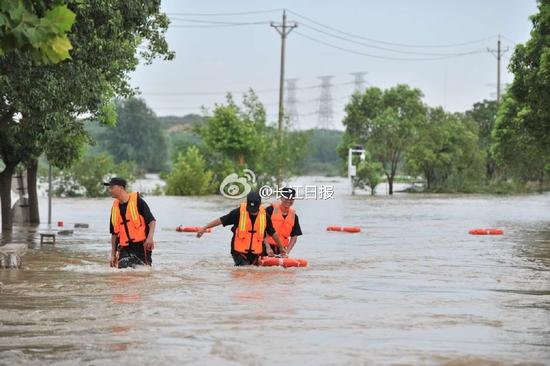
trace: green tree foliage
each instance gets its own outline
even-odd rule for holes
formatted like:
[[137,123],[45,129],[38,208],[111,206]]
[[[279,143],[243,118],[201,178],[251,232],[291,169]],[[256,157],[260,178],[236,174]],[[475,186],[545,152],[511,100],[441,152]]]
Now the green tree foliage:
[[506,94],[503,102],[499,109],[496,126],[493,132],[495,143],[492,149],[492,153],[497,163],[504,169],[508,176],[514,177],[524,184],[530,180],[534,180],[539,182],[539,189],[542,190],[544,182],[545,173],[550,169],[550,157],[544,153],[547,146],[544,146],[542,139],[527,131],[524,122],[523,116],[519,111],[521,104],[510,94]]
[[170,161],[174,162],[177,160],[180,153],[185,154],[190,146],[197,146],[202,155],[207,155],[206,147],[199,134],[198,131],[205,119],[204,117],[194,114],[188,114],[182,117],[178,116],[171,116],[157,117],[161,123],[162,127],[166,132],[168,136],[168,148]]
[[58,4],[48,8],[45,1],[2,0],[0,4],[0,57],[7,52],[15,50],[28,53],[33,60],[45,63],[57,63],[66,59],[70,58],[69,51],[73,48],[67,36],[67,32],[72,28],[76,15],[66,5]]
[[150,110],[142,99],[132,98],[125,100],[120,100],[116,102],[116,113],[117,117],[115,126],[105,128],[103,132],[98,136],[99,145],[103,147],[113,155],[117,163],[124,161],[132,161],[142,170],[150,172],[158,172],[166,168],[167,160],[167,142],[159,121],[152,110]]
[[522,123],[531,134],[541,140],[541,145],[545,147],[545,152],[547,156],[550,151],[550,33],[550,2],[546,0],[538,0],[538,13],[532,16],[533,27],[530,40],[523,44],[517,44],[508,69],[515,75],[509,90],[512,98],[518,103],[517,112],[521,119]]
[[[87,153],[69,168],[63,170],[55,169],[53,173],[54,183],[54,195],[70,197],[84,195],[88,197],[96,197],[109,196],[109,192],[102,183],[108,180],[109,177],[114,176],[124,177],[130,185],[135,179],[134,172],[136,168],[134,164],[130,162],[123,162],[118,165],[114,163],[113,157],[106,152],[98,154],[93,154]],[[46,179],[47,173],[44,169],[41,173],[42,180]]]
[[370,157],[364,161],[357,163],[356,176],[352,178],[353,188],[357,187],[363,189],[369,186],[371,195],[375,195],[375,189],[377,185],[381,182],[381,178],[385,172],[381,163],[372,161]]
[[175,162],[178,158],[180,154],[185,154],[190,146],[194,146],[198,148],[200,152],[204,155],[207,153],[205,144],[204,143],[199,135],[193,131],[183,131],[170,134],[168,139],[169,143],[170,158],[172,162]]
[[426,180],[428,190],[471,191],[477,187],[483,178],[484,153],[480,149],[476,124],[472,120],[461,115],[448,113],[439,107],[429,109],[426,120],[417,127],[418,138],[408,149],[406,155],[406,161],[409,171],[414,174],[422,174]]
[[214,178],[217,183],[221,182],[228,174],[241,172],[245,168],[251,169],[255,173],[258,180],[258,185],[273,183],[278,174],[282,172],[282,178],[288,177],[296,172],[300,160],[304,155],[304,149],[306,141],[306,135],[302,133],[287,133],[290,126],[286,125],[282,144],[279,144],[278,132],[273,126],[267,126],[265,108],[251,89],[243,98],[243,108],[237,106],[232,97],[228,94],[226,104],[216,105],[212,113],[206,116],[206,121],[199,131],[209,153],[208,160],[214,168],[215,174]]
[[[207,117],[206,123],[200,130],[201,136],[208,148],[218,153],[232,161],[235,165],[244,166],[247,157],[252,158],[257,156],[262,147],[261,145],[265,142],[261,140],[262,135],[257,134],[265,129],[265,109],[260,105],[254,105],[259,110],[255,111],[247,110],[243,111],[236,105],[231,95],[228,93],[227,98],[226,105],[216,104],[212,115]],[[250,117],[255,117],[258,119],[250,119]]]
[[213,183],[213,171],[206,169],[206,161],[195,146],[190,146],[185,154],[180,154],[171,171],[166,178],[166,185],[165,190],[167,195],[204,195],[211,194],[215,191],[215,187]]
[[199,126],[204,121],[204,117],[200,115],[191,113],[184,116],[183,117],[179,116],[163,116],[158,118],[164,128],[167,129],[180,126],[187,130],[191,130],[195,127]]
[[492,131],[495,125],[498,107],[498,103],[495,101],[484,100],[481,102],[475,103],[472,109],[466,112],[466,116],[475,122],[478,127],[480,147],[485,152],[486,166],[486,178],[489,180],[495,178],[496,167],[496,163],[493,158],[490,150],[493,143]]
[[398,166],[407,148],[415,143],[417,136],[417,126],[423,123],[427,111],[421,100],[422,94],[419,89],[413,89],[406,85],[399,85],[384,91],[375,87],[367,88],[364,94],[354,94],[345,109],[346,113],[343,123],[346,128],[344,140],[345,144],[340,147],[341,156],[347,158],[347,148],[354,145],[364,145],[371,155],[373,160],[382,164],[389,186],[389,193],[393,195],[393,184]]
[[283,131],[283,136],[282,143],[280,143],[278,129],[269,126],[265,132],[267,141],[264,146],[263,155],[263,159],[258,159],[255,166],[256,171],[260,172],[259,185],[272,184],[282,184],[292,176],[297,174],[301,174],[300,166],[306,155],[306,147],[309,137],[309,133],[302,131],[289,131],[288,120],[287,126]]
[[[0,175],[0,195],[2,199],[2,230],[11,230],[10,197],[11,176],[16,166],[21,162],[33,167],[39,155],[45,152],[50,162],[58,166],[78,158],[78,149],[74,149],[74,136],[78,134],[81,140],[85,139],[84,120],[79,117],[85,115],[90,119],[113,123],[115,114],[111,101],[115,95],[129,96],[133,92],[128,83],[127,74],[137,66],[139,55],[147,63],[157,56],[172,57],[163,35],[168,25],[168,18],[160,12],[160,0],[135,1],[131,0],[99,0],[81,1],[73,0],[68,2],[68,8],[77,15],[69,37],[73,47],[70,60],[56,64],[37,65],[30,53],[15,49],[0,56],[0,89],[2,93],[0,100],[0,155],[6,167]],[[47,139],[48,134],[60,126],[67,134],[56,133],[60,139],[53,141]],[[51,146],[66,144],[73,147],[68,149]],[[138,55],[136,50],[140,44],[144,45]]]
[[533,27],[530,40],[523,44],[517,44],[508,69],[514,74],[514,79],[499,110],[493,135],[495,142],[493,149],[495,159],[510,175],[522,181],[533,180],[539,181],[540,190],[543,190],[544,178],[550,170],[550,39],[549,31],[550,27],[550,3],[546,0],[538,0],[538,13],[532,16]]
[[[337,148],[342,138],[343,132],[335,130],[316,130],[305,131],[307,138],[307,143],[305,148],[304,159],[299,168],[301,174],[305,175],[309,174],[314,175],[326,175],[333,176],[341,174],[341,160],[337,152]],[[303,134],[304,132],[299,132]]]

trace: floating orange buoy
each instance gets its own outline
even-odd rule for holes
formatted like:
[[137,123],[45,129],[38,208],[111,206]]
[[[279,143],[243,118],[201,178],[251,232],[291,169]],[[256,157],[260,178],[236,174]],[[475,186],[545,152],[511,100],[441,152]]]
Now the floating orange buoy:
[[261,257],[259,262],[261,266],[281,266],[285,268],[292,267],[307,267],[307,260],[303,259],[288,258],[268,257]]
[[343,227],[343,231],[350,233],[359,233],[361,231],[360,227],[352,226],[348,227]]
[[[176,231],[181,232],[197,232],[199,231],[201,227],[195,226],[181,226],[181,225],[176,228]],[[206,232],[211,232],[211,229],[207,229]]]
[[343,226],[345,227],[337,226],[328,226],[326,230],[328,231],[345,232],[352,233],[356,233],[361,232],[361,228],[356,226]]
[[474,235],[501,235],[504,233],[503,230],[494,228],[480,228],[478,229],[473,229],[469,231],[469,234]]

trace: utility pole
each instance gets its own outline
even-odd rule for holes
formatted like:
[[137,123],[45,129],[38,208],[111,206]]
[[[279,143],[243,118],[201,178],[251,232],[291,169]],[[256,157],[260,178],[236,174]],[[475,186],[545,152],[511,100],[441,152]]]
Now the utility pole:
[[[281,149],[283,141],[283,136],[284,98],[284,83],[285,61],[285,43],[287,35],[295,28],[298,26],[294,21],[287,25],[286,12],[284,8],[283,12],[282,23],[278,24],[271,22],[271,27],[275,28],[281,37],[281,50],[280,73],[279,96],[278,126],[278,144]],[[277,170],[277,174],[276,181],[279,189],[282,182],[282,165]]]
[[496,50],[487,48],[488,51],[494,55],[497,59],[497,105],[500,101],[500,96],[501,94],[500,89],[501,85],[500,78],[500,71],[501,57],[504,53],[508,51],[509,50],[508,46],[506,49],[502,50],[501,47],[500,35],[498,35],[497,48]]
[[52,167],[50,162],[48,162],[48,167],[49,165],[48,172],[48,223],[49,227],[51,225],[52,207]]

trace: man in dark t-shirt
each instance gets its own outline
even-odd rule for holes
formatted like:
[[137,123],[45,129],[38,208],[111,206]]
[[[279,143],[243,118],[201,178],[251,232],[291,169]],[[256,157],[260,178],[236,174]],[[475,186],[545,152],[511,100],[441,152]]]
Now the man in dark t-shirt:
[[[156,221],[149,208],[146,202],[140,197],[139,193],[130,193],[126,192],[126,181],[121,178],[113,178],[107,183],[103,184],[108,186],[112,196],[118,204],[113,206],[117,208],[118,211],[116,215],[122,221],[117,223],[119,231],[118,236],[113,225],[113,209],[111,210],[110,223],[110,232],[112,237],[111,266],[120,268],[131,267],[141,264],[152,265],[152,251],[154,247],[154,234]],[[136,229],[132,227],[133,223],[127,220],[127,212],[129,203],[133,196],[137,210],[137,215],[136,219],[143,220],[144,227]],[[121,245],[121,236],[124,239],[129,238],[128,242]],[[135,236],[140,236],[140,230],[143,240],[133,240]]]
[[[229,213],[219,218],[212,221],[200,229],[197,233],[198,239],[210,228],[221,225],[225,226],[232,225],[231,254],[234,260],[235,266],[248,265],[258,265],[263,247],[261,243],[260,253],[255,253],[251,250],[244,252],[236,250],[235,242],[236,238],[236,233],[241,223],[241,207],[229,211]],[[247,196],[246,212],[253,228],[259,216],[259,211],[261,204],[261,198],[257,192],[250,192]],[[265,228],[263,233],[254,233],[254,235],[260,234],[265,237],[266,233],[272,236],[282,249],[281,254],[285,255],[284,249],[281,244],[278,236],[272,225],[269,215],[265,215],[266,223]]]

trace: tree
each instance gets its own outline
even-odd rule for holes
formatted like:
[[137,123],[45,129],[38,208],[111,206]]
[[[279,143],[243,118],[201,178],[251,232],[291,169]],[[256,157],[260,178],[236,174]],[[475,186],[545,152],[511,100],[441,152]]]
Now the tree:
[[428,109],[426,121],[417,127],[418,138],[414,144],[407,150],[406,159],[408,169],[413,175],[422,174],[426,180],[427,190],[442,189],[464,191],[472,191],[472,186],[478,184],[482,176],[484,153],[480,150],[476,124],[470,118],[466,118],[460,114],[447,113],[440,107]]
[[252,157],[257,154],[261,147],[261,141],[257,132],[265,127],[265,110],[262,106],[258,107],[259,111],[242,111],[235,103],[231,95],[227,95],[226,105],[222,105],[216,104],[212,115],[207,117],[205,124],[200,130],[200,134],[207,147],[227,158],[237,166],[244,166],[246,162],[245,158]]
[[216,174],[214,178],[216,182],[221,182],[228,174],[240,172],[246,168],[255,172],[258,186],[274,183],[276,178],[286,178],[295,173],[299,163],[302,158],[307,135],[298,133],[290,134],[287,119],[283,135],[283,144],[279,143],[280,139],[276,128],[267,125],[265,108],[251,89],[243,98],[243,107],[238,107],[229,93],[226,105],[216,105],[211,115],[207,115],[205,124],[198,130],[207,148],[212,153],[207,158],[215,168]]
[[103,182],[108,181],[109,176],[123,176],[130,185],[135,179],[134,173],[135,169],[135,165],[130,162],[122,162],[118,165],[114,163],[113,157],[106,152],[95,155],[88,152],[74,164],[69,168],[55,173],[56,182],[54,193],[58,196],[75,196],[84,195],[88,197],[97,197],[108,196],[108,192],[103,185]]
[[547,33],[550,28],[550,3],[546,0],[538,0],[538,7],[539,12],[531,17],[533,24],[530,40],[524,44],[517,44],[508,69],[514,74],[514,79],[499,110],[496,123],[493,132],[494,143],[492,151],[498,164],[510,174],[521,181],[535,180],[539,182],[539,191],[543,190],[545,174],[550,171],[550,87],[550,38]]
[[126,100],[118,100],[116,103],[116,125],[106,127],[98,138],[99,144],[113,155],[117,163],[124,161],[130,161],[134,162],[143,170],[149,172],[158,172],[165,169],[168,159],[166,138],[163,132],[159,121],[152,110],[148,108],[145,102],[141,99],[134,98],[130,98]]
[[[170,59],[174,55],[168,50],[164,35],[168,22],[167,16],[159,12],[160,0],[139,1],[105,0],[69,1],[69,8],[78,16],[69,37],[73,46],[70,60],[56,64],[37,65],[29,54],[16,49],[0,57],[0,141],[0,155],[6,167],[0,175],[0,195],[2,202],[2,231],[11,230],[11,176],[16,166],[22,161],[30,167],[37,167],[33,163],[44,151],[52,164],[60,166],[78,159],[78,149],[52,148],[52,145],[75,145],[69,135],[57,135],[63,138],[54,142],[45,138],[49,133],[62,126],[65,131],[69,130],[83,138],[85,120],[79,117],[85,115],[90,119],[113,123],[115,115],[111,100],[116,95],[130,96],[133,92],[128,83],[127,73],[134,69],[138,63],[137,47],[144,42],[140,56],[147,62],[160,55]],[[59,151],[72,151],[74,155],[58,155]]]
[[338,145],[342,139],[343,132],[336,130],[322,130],[315,129],[304,132],[301,131],[296,133],[306,134],[307,139],[307,143],[304,154],[304,161],[298,166],[302,175],[307,174],[315,175],[317,174],[333,176],[341,174],[341,160],[337,152]]
[[515,75],[509,90],[510,96],[515,101],[513,109],[517,112],[516,116],[519,117],[519,122],[531,136],[540,141],[539,146],[543,147],[543,152],[547,159],[550,154],[550,41],[549,33],[550,25],[550,2],[546,0],[538,0],[538,13],[531,17],[533,27],[530,40],[523,44],[517,44],[508,69]]
[[523,114],[519,111],[522,105],[508,92],[504,97],[503,103],[500,107],[493,135],[495,142],[492,148],[492,153],[498,165],[503,167],[508,176],[514,177],[524,184],[531,179],[539,182],[539,190],[542,191],[544,182],[545,172],[550,171],[550,156],[545,154],[546,147],[543,142],[538,136],[534,136],[527,129],[524,123]]
[[17,50],[24,52],[28,52],[33,60],[44,63],[57,63],[66,59],[70,58],[69,51],[73,48],[67,36],[67,32],[71,29],[75,19],[75,14],[64,5],[60,4],[48,8],[43,0],[30,2],[21,0],[3,0],[0,4],[0,56],[10,51]]
[[363,189],[366,187],[369,187],[371,191],[371,195],[375,195],[375,190],[376,186],[380,183],[381,177],[384,173],[383,167],[380,163],[371,161],[370,158],[358,163],[357,166],[356,176],[352,178],[353,187],[357,187]]
[[417,138],[416,128],[425,118],[426,109],[421,100],[422,92],[418,89],[412,89],[406,85],[398,85],[385,91],[375,87],[367,88],[364,94],[355,93],[345,108],[346,114],[343,123],[346,129],[344,138],[347,144],[341,146],[339,150],[342,157],[343,151],[347,152],[347,148],[354,145],[364,145],[371,155],[373,160],[382,164],[389,186],[389,194],[393,194],[393,184],[398,166],[407,148],[413,144]]
[[494,179],[495,175],[496,164],[490,152],[492,144],[494,143],[492,133],[496,119],[498,107],[498,102],[491,100],[485,100],[474,104],[472,109],[466,112],[466,116],[475,122],[478,126],[480,147],[485,152],[486,166],[486,176],[488,180]]
[[196,147],[190,146],[185,154],[180,154],[171,171],[166,178],[166,193],[169,195],[204,195],[213,193],[215,189],[213,182],[213,171],[206,169],[206,162],[204,158]]
[[169,143],[170,159],[173,162],[177,161],[180,154],[185,154],[190,146],[194,146],[198,148],[202,155],[204,155],[207,153],[207,149],[203,141],[199,135],[193,131],[181,131],[170,134],[168,139]]

